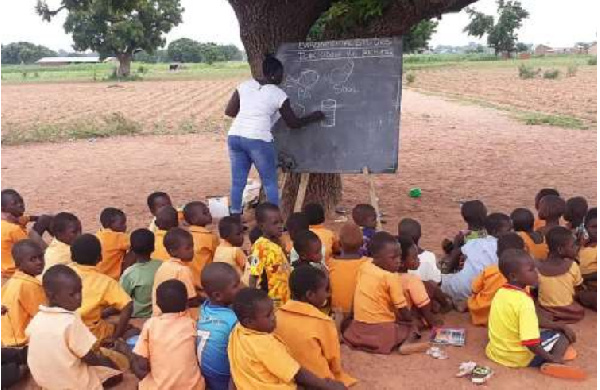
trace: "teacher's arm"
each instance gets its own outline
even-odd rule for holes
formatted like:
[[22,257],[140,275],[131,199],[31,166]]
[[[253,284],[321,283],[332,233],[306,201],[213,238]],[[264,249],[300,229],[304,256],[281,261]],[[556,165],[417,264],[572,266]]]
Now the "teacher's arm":
[[235,118],[239,112],[240,108],[240,99],[238,91],[236,90],[231,97],[229,101],[225,110],[225,115],[226,115],[232,118]]
[[290,100],[286,99],[282,105],[279,111],[287,126],[293,129],[297,129],[305,126],[311,123],[320,121],[326,117],[321,111],[317,111],[313,112],[308,115],[301,117],[296,116],[294,112],[291,107]]

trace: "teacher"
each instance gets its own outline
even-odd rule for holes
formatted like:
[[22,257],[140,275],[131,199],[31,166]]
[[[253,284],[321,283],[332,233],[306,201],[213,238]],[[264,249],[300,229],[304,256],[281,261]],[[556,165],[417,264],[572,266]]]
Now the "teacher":
[[225,111],[225,115],[235,119],[228,133],[228,147],[230,156],[232,181],[230,197],[231,201],[230,214],[235,215],[242,215],[242,195],[252,163],[258,171],[268,202],[279,205],[277,171],[277,155],[271,131],[274,125],[281,116],[289,128],[296,129],[326,118],[320,110],[303,117],[297,117],[291,107],[290,101],[286,93],[279,86],[283,80],[284,70],[282,63],[272,55],[267,54],[262,63],[263,79],[251,79],[240,84],[232,95]]

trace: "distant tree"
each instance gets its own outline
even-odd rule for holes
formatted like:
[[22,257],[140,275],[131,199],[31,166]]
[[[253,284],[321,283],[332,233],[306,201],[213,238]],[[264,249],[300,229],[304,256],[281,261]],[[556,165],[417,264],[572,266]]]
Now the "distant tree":
[[436,31],[438,24],[438,20],[423,20],[411,28],[409,32],[403,36],[403,51],[409,53],[428,48],[429,42],[432,36]]
[[64,27],[65,31],[72,35],[75,50],[82,51],[90,49],[98,52],[101,58],[116,56],[119,61],[118,75],[123,76],[130,75],[130,67],[133,55],[137,51],[142,50],[151,53],[157,48],[165,44],[164,34],[168,32],[182,21],[181,15],[183,11],[179,0],[124,0],[120,1],[92,0],[79,1],[69,0],[61,0],[60,5],[57,9],[51,9],[45,0],[38,0],[37,11],[46,22],[64,9],[68,12]]
[[167,52],[168,56],[171,61],[193,63],[197,63],[202,62],[203,58],[201,49],[201,45],[196,41],[192,39],[188,38],[181,38],[170,42],[167,48]]
[[149,53],[143,50],[139,51],[134,54],[133,60],[136,61],[148,63],[165,63],[171,61],[168,55],[167,50],[158,50],[154,51],[153,53]]
[[523,20],[529,17],[529,13],[524,9],[519,1],[506,0],[498,0],[498,16],[496,21],[494,16],[484,14],[472,8],[466,8],[470,21],[464,30],[470,35],[480,38],[487,34],[487,42],[489,46],[494,48],[496,56],[504,51],[509,54],[516,51],[517,35],[517,31],[522,25]]
[[522,42],[518,42],[515,47],[516,52],[518,53],[522,53],[530,51],[531,46]]
[[43,57],[57,56],[56,52],[44,46],[35,44],[28,42],[16,42],[1,46],[1,64],[19,64],[23,63],[28,64],[33,63]]
[[237,46],[233,45],[223,45],[225,46],[220,46],[220,48],[224,56],[226,61],[239,61],[243,60],[243,54],[242,52]]

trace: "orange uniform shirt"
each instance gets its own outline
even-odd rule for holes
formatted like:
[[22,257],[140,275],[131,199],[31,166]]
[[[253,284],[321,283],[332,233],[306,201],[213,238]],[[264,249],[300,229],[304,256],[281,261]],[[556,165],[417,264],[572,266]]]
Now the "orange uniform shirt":
[[363,257],[359,259],[338,259],[332,258],[329,264],[329,272],[331,292],[331,304],[332,308],[337,308],[341,309],[343,313],[350,313],[353,309],[353,302],[357,279],[358,271],[361,265],[371,259],[367,257]]
[[1,316],[1,337],[3,346],[18,346],[27,344],[28,340],[25,331],[32,318],[37,314],[40,305],[46,305],[46,296],[40,281],[37,278],[17,270],[9,281],[2,287],[1,294],[2,305],[8,309],[8,314]]
[[0,224],[1,234],[1,274],[4,278],[12,276],[15,272],[15,264],[11,253],[13,245],[19,241],[28,238],[27,230],[22,226],[18,224],[9,222],[5,220],[1,220]]
[[[161,315],[161,311],[156,302],[156,291],[158,286],[163,282],[172,279],[176,279],[181,281],[185,285],[189,299],[197,296],[196,288],[194,282],[191,268],[179,259],[171,258],[169,260],[164,262],[158,269],[155,274],[152,295],[152,300],[153,316]],[[198,309],[189,309],[190,315],[193,318],[197,318]]]
[[96,269],[100,272],[109,276],[116,280],[118,280],[121,274],[123,260],[130,247],[130,239],[129,234],[121,232],[116,232],[110,229],[102,229],[95,234],[100,241],[102,249],[102,260],[96,265]]
[[339,240],[336,234],[331,230],[321,225],[311,225],[310,230],[316,234],[320,239],[322,244],[325,249],[325,262],[329,267],[329,261],[333,255],[339,251]]
[[201,288],[200,276],[202,271],[206,265],[213,261],[213,259],[216,249],[219,245],[219,237],[204,227],[198,226],[189,226],[189,230],[193,237],[194,245],[194,259],[189,265],[192,271],[195,285]]
[[229,264],[237,270],[241,277],[246,267],[247,257],[241,248],[237,247],[233,247],[230,243],[225,240],[221,240],[220,245],[216,248],[214,257],[212,262],[224,262]]
[[401,273],[399,276],[406,301],[409,308],[415,307],[418,308],[422,308],[430,303],[430,299],[424,284],[419,276],[405,273]]
[[285,343],[292,357],[303,367],[307,369],[320,378],[327,378],[341,381],[347,386],[354,385],[358,381],[343,371],[341,363],[339,336],[334,321],[328,316],[310,304],[298,301],[290,300],[276,311],[277,325],[274,333]]
[[168,231],[158,229],[154,231],[155,239],[155,251],[151,254],[151,258],[157,260],[166,261],[170,259],[171,257],[167,251],[164,245],[164,238],[167,232]]
[[548,256],[549,249],[544,239],[541,243],[535,243],[528,233],[524,232],[516,232],[523,240],[526,248],[528,252],[534,259],[545,260]]
[[471,317],[473,325],[487,325],[490,311],[493,299],[499,289],[507,283],[507,281],[500,271],[498,265],[493,265],[484,269],[482,273],[473,280],[472,285],[472,293],[467,302],[468,307]]

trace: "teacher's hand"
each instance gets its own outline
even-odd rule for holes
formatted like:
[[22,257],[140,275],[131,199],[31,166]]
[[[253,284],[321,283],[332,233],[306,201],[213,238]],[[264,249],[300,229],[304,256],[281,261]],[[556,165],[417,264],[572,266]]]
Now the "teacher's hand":
[[325,114],[321,111],[316,111],[310,114],[311,118],[311,119],[315,121],[320,121],[325,119],[326,118]]

